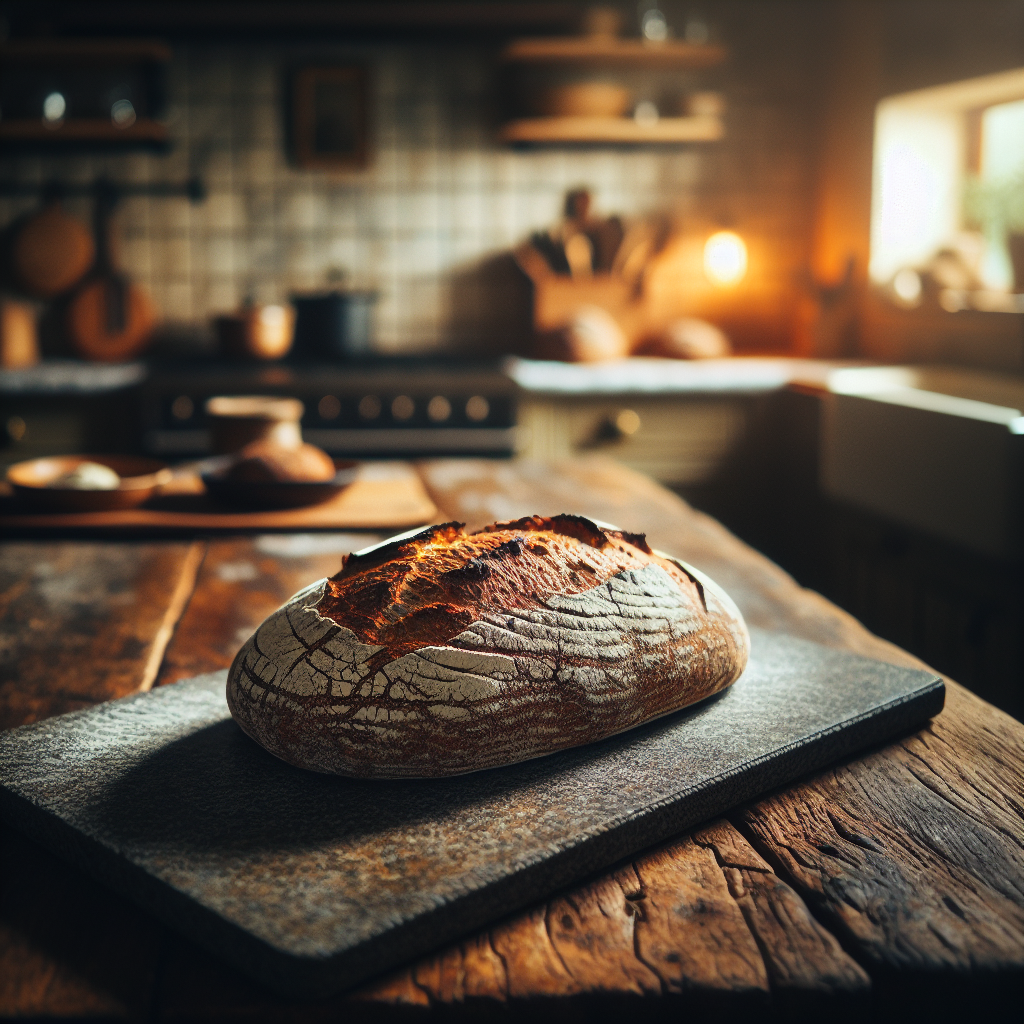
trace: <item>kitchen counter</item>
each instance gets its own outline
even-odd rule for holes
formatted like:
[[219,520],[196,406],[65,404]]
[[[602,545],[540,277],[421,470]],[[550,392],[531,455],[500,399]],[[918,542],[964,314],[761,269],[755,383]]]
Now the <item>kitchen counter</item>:
[[[58,1019],[95,1017],[137,1020],[413,1020],[503,1012],[503,1018],[575,1020],[612,1007],[656,1020],[688,1014],[778,1019],[951,1017],[978,1012],[995,1021],[1019,994],[1024,970],[1024,727],[949,680],[946,709],[924,729],[769,795],[351,994],[322,1003],[295,1005],[267,995],[152,919],[19,835],[4,834],[0,898],[0,1016]],[[0,547],[0,624],[6,652],[0,689],[0,724],[10,727],[226,666],[240,643],[268,612],[301,586],[336,569],[342,553],[370,542],[366,534],[299,534],[169,543],[17,542]],[[710,573],[735,599],[750,623],[902,665],[919,666],[919,661],[882,639],[651,480],[604,459],[592,458],[554,466],[528,462],[437,461],[421,470],[443,517],[480,525],[492,519],[571,510],[647,532],[650,540]]]
[[756,394],[774,391],[796,382],[826,387],[829,374],[838,368],[859,365],[853,362],[780,357],[733,357],[716,359],[692,360],[640,357],[596,363],[568,363],[511,358],[505,364],[506,373],[524,391],[538,394],[568,396],[577,395],[675,395]]

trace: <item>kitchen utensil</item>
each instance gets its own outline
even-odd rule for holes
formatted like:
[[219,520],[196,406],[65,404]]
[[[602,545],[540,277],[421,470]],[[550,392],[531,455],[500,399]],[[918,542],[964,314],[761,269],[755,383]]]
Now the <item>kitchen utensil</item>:
[[646,221],[639,221],[630,226],[616,252],[611,267],[611,273],[621,277],[633,284],[638,282],[650,258],[656,250],[657,234],[652,225]]
[[217,317],[214,322],[220,353],[230,358],[276,360],[286,355],[291,347],[294,335],[295,311],[294,306],[251,304],[244,307],[238,315]]
[[[603,741],[511,766],[447,779],[394,781],[350,780],[297,769],[272,756],[243,734],[229,716],[222,671],[22,727],[0,735],[0,816],[75,863],[262,984],[293,997],[316,998],[355,984],[544,898],[571,883],[766,792],[915,728],[942,709],[945,689],[935,673],[901,668],[779,634],[753,629],[751,665],[730,689],[706,702]],[[334,700],[343,702],[344,683],[311,674],[314,686],[334,685]],[[322,652],[296,647],[296,655],[320,666]]]
[[84,359],[112,362],[126,361],[135,357],[144,349],[156,320],[155,309],[147,293],[114,268],[110,242],[111,226],[114,199],[111,191],[100,188],[97,192],[95,208],[96,257],[92,270],[71,300],[67,316],[68,331],[74,348]]
[[244,508],[261,509],[279,509],[296,508],[318,504],[333,498],[353,482],[358,472],[358,463],[351,460],[335,460],[336,474],[329,480],[312,482],[308,481],[246,481],[232,480],[217,472],[203,474],[202,479],[210,496],[226,504]]
[[593,268],[593,247],[589,238],[582,231],[571,235],[565,240],[564,247],[565,258],[569,267],[570,275],[574,278],[588,278],[592,276]]
[[605,81],[581,81],[551,86],[537,93],[534,101],[538,114],[550,117],[622,117],[630,106],[631,96],[630,91],[617,83]]
[[53,197],[40,211],[28,218],[15,234],[10,257],[15,278],[20,286],[31,295],[43,298],[50,298],[67,290],[77,283],[92,266],[95,255],[95,246],[89,230],[81,221],[65,212],[59,198]]
[[[92,512],[135,508],[149,499],[160,485],[170,482],[171,472],[166,464],[154,459],[117,455],[76,455],[45,457],[17,463],[7,469],[7,479],[18,497],[35,509],[46,512]],[[53,482],[86,462],[92,462],[107,466],[121,477],[119,487],[108,490],[83,490],[50,486]]]
[[32,305],[4,297],[0,297],[0,369],[14,369],[33,365],[39,361],[39,352],[36,311]]
[[369,290],[347,290],[292,297],[296,312],[293,351],[295,358],[304,359],[356,360],[373,355],[373,308],[377,299],[377,292]]
[[298,448],[302,443],[300,421],[304,411],[304,404],[297,399],[268,396],[217,396],[207,400],[205,408],[206,416],[211,429],[211,449],[216,454],[234,453],[253,441],[266,441],[285,448]]

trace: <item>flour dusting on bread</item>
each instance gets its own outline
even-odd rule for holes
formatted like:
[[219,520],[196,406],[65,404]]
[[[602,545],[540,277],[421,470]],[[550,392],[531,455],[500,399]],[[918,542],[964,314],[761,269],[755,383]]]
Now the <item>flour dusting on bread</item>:
[[499,523],[468,535],[457,522],[431,527],[346,557],[339,574],[305,589],[266,620],[235,658],[228,679],[228,706],[243,729],[272,753],[299,767],[351,776],[388,778],[446,776],[512,763],[605,738],[708,697],[734,682],[746,665],[749,643],[742,617],[724,592],[696,570],[650,549],[644,538],[571,515]]

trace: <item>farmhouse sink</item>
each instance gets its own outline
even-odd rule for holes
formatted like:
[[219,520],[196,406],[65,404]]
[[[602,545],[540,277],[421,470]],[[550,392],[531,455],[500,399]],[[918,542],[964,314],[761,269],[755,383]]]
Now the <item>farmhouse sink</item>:
[[862,367],[833,370],[828,376],[822,422],[820,475],[823,489],[830,496],[981,553],[1001,559],[1021,557],[1024,518],[1024,378],[958,368],[957,367]]

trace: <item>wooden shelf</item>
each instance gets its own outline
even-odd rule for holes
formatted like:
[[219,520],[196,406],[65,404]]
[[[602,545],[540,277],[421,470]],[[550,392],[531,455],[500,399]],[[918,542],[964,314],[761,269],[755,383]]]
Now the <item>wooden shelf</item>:
[[643,124],[627,117],[550,117],[521,119],[508,122],[500,131],[500,140],[510,143],[580,143],[631,144],[706,142],[716,141],[724,137],[724,127],[720,117],[706,116],[663,118],[649,124]]
[[714,66],[722,62],[727,56],[726,48],[711,44],[696,44],[674,41],[653,44],[636,39],[621,39],[601,37],[555,37],[518,40],[508,45],[502,54],[502,60],[508,63],[590,63],[702,68]]
[[83,142],[118,143],[162,143],[167,141],[168,133],[166,125],[153,119],[140,118],[128,127],[119,128],[108,119],[96,118],[67,119],[57,127],[45,126],[40,119],[21,119],[0,121],[0,142],[48,143]]
[[155,40],[136,40],[114,39],[95,40],[57,39],[17,40],[0,45],[0,59],[13,63],[40,63],[56,59],[67,64],[82,61],[90,63],[106,61],[149,61],[159,63],[170,62],[171,50],[167,45]]

